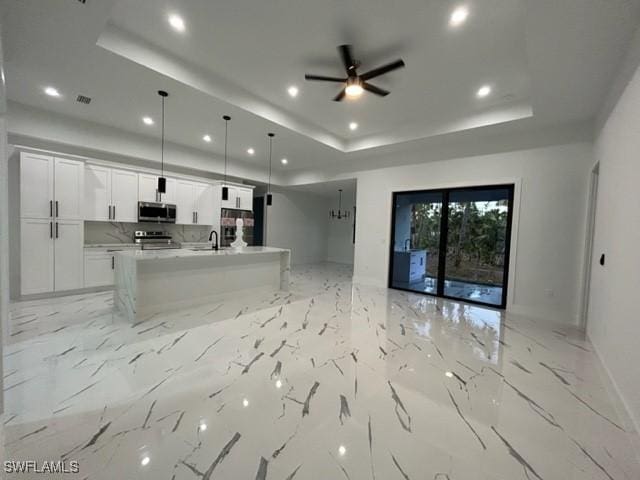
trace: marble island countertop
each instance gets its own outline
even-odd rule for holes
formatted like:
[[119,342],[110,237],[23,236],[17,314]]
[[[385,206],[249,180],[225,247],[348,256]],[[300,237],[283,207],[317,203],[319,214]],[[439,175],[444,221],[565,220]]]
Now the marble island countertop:
[[[85,244],[84,247],[86,249],[103,249],[107,248],[110,249],[121,248],[123,249],[138,248],[142,245],[131,242],[132,243],[105,243]],[[206,247],[212,244],[209,242],[180,242],[180,244],[183,248]]]
[[118,255],[136,260],[137,261],[163,259],[185,258],[194,257],[221,257],[277,253],[289,253],[291,250],[273,247],[255,246],[249,246],[238,249],[230,248],[223,248],[217,251],[206,247],[210,244],[201,244],[194,247],[188,247],[177,249],[153,250],[140,250],[134,249],[119,251]]

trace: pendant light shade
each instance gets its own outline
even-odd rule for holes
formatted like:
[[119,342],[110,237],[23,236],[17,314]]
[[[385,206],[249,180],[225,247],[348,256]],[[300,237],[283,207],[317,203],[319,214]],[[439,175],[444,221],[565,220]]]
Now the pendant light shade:
[[272,147],[273,139],[275,135],[274,133],[268,133],[269,141],[269,166],[268,185],[266,199],[266,205],[271,206],[273,202],[273,199],[271,191],[271,184],[272,158]]
[[227,115],[224,115],[223,118],[225,121],[225,136],[224,159],[224,181],[222,189],[222,200],[227,201],[229,197],[229,189],[226,184],[227,180],[227,155],[228,133],[228,123],[231,119],[231,117]]
[[157,190],[158,194],[162,194],[166,193],[166,179],[164,176],[164,145],[165,113],[165,100],[168,95],[167,91],[159,90],[157,94],[161,96],[162,106],[161,131],[161,175],[158,180]]

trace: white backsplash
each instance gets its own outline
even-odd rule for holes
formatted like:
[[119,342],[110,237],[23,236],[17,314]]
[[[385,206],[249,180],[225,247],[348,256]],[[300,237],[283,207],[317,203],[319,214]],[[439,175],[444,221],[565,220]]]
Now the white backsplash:
[[172,237],[174,241],[181,242],[207,242],[210,231],[209,226],[139,223],[101,222],[85,221],[85,244],[129,243],[133,243],[133,238],[134,232],[138,230],[151,231],[167,231]]

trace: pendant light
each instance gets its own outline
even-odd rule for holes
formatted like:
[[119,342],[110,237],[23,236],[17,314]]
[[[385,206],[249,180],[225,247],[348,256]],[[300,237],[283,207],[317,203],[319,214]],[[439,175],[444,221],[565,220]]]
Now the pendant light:
[[227,180],[227,155],[228,133],[228,123],[231,119],[231,117],[227,115],[224,115],[223,118],[225,121],[225,135],[224,158],[224,183],[222,189],[222,200],[228,200],[229,194],[229,190],[227,184],[226,186]]
[[341,208],[342,189],[339,189],[339,206],[337,211],[334,211],[332,208],[329,213],[330,218],[340,220],[349,218],[350,213],[348,210],[342,211]]
[[165,113],[165,100],[168,95],[167,91],[160,90],[156,93],[161,96],[162,108],[161,135],[161,175],[158,180],[157,190],[158,194],[162,194],[166,193],[166,179],[164,176],[164,147]]
[[273,133],[268,133],[269,141],[269,164],[268,185],[266,202],[267,206],[272,206],[272,201],[271,185],[272,159],[272,147],[273,137],[276,135]]

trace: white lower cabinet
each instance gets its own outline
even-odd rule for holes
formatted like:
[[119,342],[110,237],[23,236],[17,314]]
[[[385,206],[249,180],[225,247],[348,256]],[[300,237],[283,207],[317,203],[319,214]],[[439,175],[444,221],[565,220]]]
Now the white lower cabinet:
[[73,290],[83,288],[83,253],[84,225],[82,221],[71,221],[59,220],[54,223],[54,285],[55,291]]
[[83,221],[69,220],[36,219],[22,218],[21,223],[21,294],[25,295],[77,289],[82,288],[84,283],[82,250],[84,234]]
[[21,219],[21,294],[25,295],[49,292],[54,291],[54,255],[53,222],[49,219]]
[[130,249],[137,249],[138,247],[125,246],[121,248],[100,248],[86,247],[84,250],[84,287],[86,288],[110,286],[114,284],[114,276],[116,261],[116,252]]
[[114,254],[100,251],[101,252],[86,252],[84,258],[84,270],[85,284],[84,283],[85,288],[106,286],[114,284],[114,278],[115,258]]

